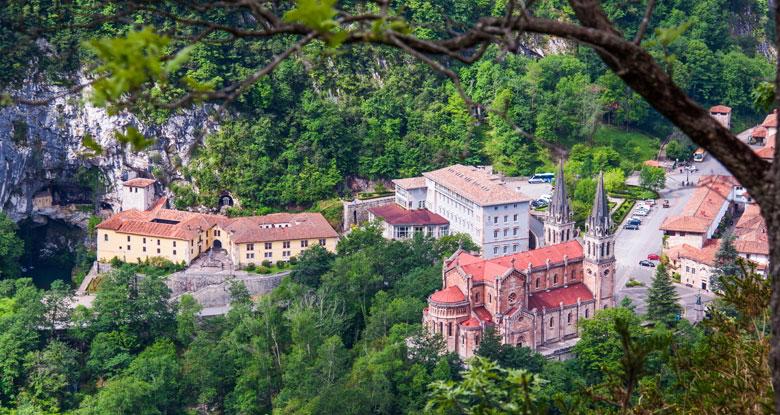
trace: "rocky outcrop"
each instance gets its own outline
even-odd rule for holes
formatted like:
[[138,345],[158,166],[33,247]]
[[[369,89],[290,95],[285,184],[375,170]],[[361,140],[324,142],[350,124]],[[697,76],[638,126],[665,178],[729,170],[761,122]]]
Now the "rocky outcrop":
[[[91,106],[82,93],[57,98],[47,105],[38,106],[14,105],[0,108],[0,207],[17,221],[38,214],[47,214],[34,206],[33,197],[48,192],[54,195],[53,205],[73,203],[97,202],[108,208],[116,209],[119,205],[118,190],[122,181],[135,176],[154,177],[164,183],[179,177],[179,168],[188,162],[194,147],[200,144],[207,133],[216,129],[217,124],[206,108],[175,114],[162,123],[144,122],[131,115],[109,115],[104,109]],[[124,132],[127,126],[133,126],[156,143],[149,149],[136,153],[119,145],[115,138],[115,131]],[[63,94],[63,88],[31,81],[18,88],[14,95],[38,99]],[[86,171],[99,172],[107,185],[95,195],[96,185],[84,179]],[[81,144],[87,134],[103,147],[102,155],[94,155]],[[48,212],[63,213],[54,208]]]

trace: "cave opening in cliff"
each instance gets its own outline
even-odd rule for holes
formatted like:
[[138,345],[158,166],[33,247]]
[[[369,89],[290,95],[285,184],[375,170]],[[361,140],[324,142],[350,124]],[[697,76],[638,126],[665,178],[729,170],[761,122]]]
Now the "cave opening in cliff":
[[72,274],[77,273],[87,273],[92,254],[84,245],[86,233],[83,229],[63,221],[42,217],[36,217],[18,222],[19,229],[18,233],[25,245],[24,255],[21,259],[22,276],[31,277],[38,288],[49,288],[55,280],[62,280],[69,285],[73,283]]

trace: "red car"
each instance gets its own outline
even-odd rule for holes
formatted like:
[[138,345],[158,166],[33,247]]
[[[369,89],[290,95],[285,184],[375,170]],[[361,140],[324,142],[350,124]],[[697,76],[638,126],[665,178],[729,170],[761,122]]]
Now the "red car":
[[648,260],[656,260],[654,261],[660,260],[660,259],[659,255],[652,253],[650,254],[648,254],[647,257]]

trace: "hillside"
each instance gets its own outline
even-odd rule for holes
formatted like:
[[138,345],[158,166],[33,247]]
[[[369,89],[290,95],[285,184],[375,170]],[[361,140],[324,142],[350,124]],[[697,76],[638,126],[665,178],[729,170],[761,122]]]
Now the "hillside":
[[[606,67],[592,49],[571,41],[511,32],[509,13],[483,34],[491,43],[474,62],[445,53],[432,66],[386,43],[411,34],[420,41],[455,36],[482,17],[504,16],[506,0],[284,1],[6,0],[0,6],[0,219],[0,414],[122,415],[543,414],[764,414],[773,406],[770,298],[772,279],[757,274],[725,237],[712,263],[675,266],[663,252],[665,219],[689,211],[687,199],[730,220],[736,182],[719,189],[722,206],[678,180],[662,193],[624,185],[627,174],[657,154],[662,143],[681,134]],[[751,96],[757,84],[772,78],[776,52],[768,42],[774,30],[768,0],[659,0],[641,43],[687,93],[705,107],[728,104],[738,129],[761,118]],[[448,215],[443,221],[417,208],[428,220],[397,220],[397,233],[370,223],[339,236],[317,219],[327,239],[310,232],[313,222],[282,214],[236,220],[213,216],[220,196],[232,195],[230,214],[245,215],[284,211],[318,211],[340,229],[342,201],[370,185],[379,194],[389,179],[412,176],[450,164],[491,165],[505,175],[517,176],[552,170],[564,155],[566,162],[556,184],[536,248],[530,251],[530,202],[481,169],[458,167],[412,187],[407,204]],[[649,0],[603,0],[606,16],[620,28],[602,35],[626,45],[636,35]],[[534,1],[536,13],[552,26],[577,20],[567,0]],[[642,228],[612,230],[638,201],[672,194],[641,221]],[[750,205],[756,238],[771,242],[776,220],[759,225],[757,205]],[[684,272],[713,275],[701,289],[672,283]],[[707,225],[674,237],[686,244],[704,240],[715,219],[708,213]],[[645,169],[642,186],[664,188],[662,169]],[[124,209],[118,195],[120,183],[135,175],[155,178],[128,184]],[[202,304],[190,293],[217,294],[230,304]],[[161,192],[178,208],[204,213],[165,210]],[[738,197],[765,195],[745,186]],[[90,269],[85,292],[73,291]],[[366,31],[345,33],[343,27],[363,25]],[[703,124],[713,121],[704,113],[690,118]],[[279,63],[268,75],[261,69],[270,61]],[[719,299],[710,280],[725,287]],[[382,6],[398,11],[396,17],[382,14]],[[590,215],[586,233],[575,228]],[[344,11],[366,13],[365,22]],[[675,146],[680,159],[691,150]],[[251,291],[250,279],[264,288]]]
[[[383,179],[410,176],[451,163],[492,164],[507,175],[526,175],[550,165],[549,147],[566,150],[578,142],[590,142],[601,125],[611,126],[609,131],[632,130],[663,139],[672,131],[668,123],[608,72],[588,48],[529,36],[524,53],[510,55],[492,47],[475,66],[450,65],[461,77],[467,94],[482,106],[471,117],[450,81],[395,50],[378,46],[349,47],[337,56],[324,53],[321,45],[310,45],[230,104],[229,111],[218,120],[219,131],[204,138],[205,145],[192,147],[204,129],[188,127],[186,142],[171,153],[171,129],[165,126],[175,113],[136,103],[137,121],[120,118],[110,122],[117,131],[134,124],[155,141],[152,158],[143,156],[156,178],[167,184],[176,183],[177,205],[215,205],[218,193],[227,190],[242,200],[245,208],[303,206],[349,191],[345,178]],[[704,106],[725,102],[735,109],[735,124],[745,125],[757,118],[750,95],[756,83],[771,76],[772,67],[764,56],[773,53],[766,45],[767,4],[755,0],[731,1],[704,0],[668,2],[658,6],[649,30],[678,26],[687,19],[691,25],[666,51],[675,56],[674,69],[676,81]],[[53,84],[74,84],[80,69],[88,69],[93,53],[84,44],[90,38],[122,35],[130,27],[109,23],[96,27],[51,31],[43,30],[53,25],[76,21],[89,9],[65,8],[44,1],[36,4],[49,15],[22,6],[5,8],[1,14],[3,50],[14,50],[0,65],[0,79],[7,90],[20,91],[15,85],[35,85],[20,90],[31,95],[52,89]],[[271,41],[197,44],[180,74],[186,78],[218,86],[241,76],[284,42],[277,39]],[[489,1],[473,9],[458,1],[412,3],[404,11],[418,33],[436,37],[436,32],[423,32],[443,14],[463,23],[492,10]],[[638,25],[645,7],[608,0],[605,4],[606,13],[630,35]],[[70,130],[66,139],[77,147],[86,133],[102,138],[102,144],[111,146],[111,127],[94,130],[88,121],[85,129]],[[21,128],[28,120],[24,106],[3,110],[1,118]],[[40,38],[12,30],[20,17],[28,18],[30,27],[40,26]],[[124,161],[109,166],[111,178],[139,167]],[[515,126],[543,141],[534,142],[516,132]],[[506,109],[507,121],[486,109]],[[554,2],[545,5],[542,13],[558,13]],[[90,118],[95,111],[77,112],[66,115]],[[652,152],[646,151],[628,160],[635,164]],[[5,128],[1,139],[9,141],[15,133]],[[57,105],[50,105],[48,118],[56,118]]]

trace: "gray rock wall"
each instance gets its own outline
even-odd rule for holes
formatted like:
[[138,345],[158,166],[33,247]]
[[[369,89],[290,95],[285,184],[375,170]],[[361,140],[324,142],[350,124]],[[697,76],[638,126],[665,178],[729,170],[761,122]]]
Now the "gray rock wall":
[[[151,177],[152,168],[157,167],[166,174],[163,180],[179,178],[179,167],[187,163],[194,147],[200,144],[204,136],[217,128],[217,123],[204,107],[171,116],[163,124],[144,123],[132,115],[108,115],[104,109],[94,107],[86,102],[85,94],[57,98],[47,105],[38,106],[14,105],[0,108],[0,206],[16,221],[32,215],[32,196],[55,184],[80,185],[74,176],[82,168],[99,168],[109,183],[108,192],[101,199],[112,207],[119,207],[118,189],[124,177],[139,175]],[[155,140],[155,144],[145,151],[137,153],[122,148],[115,139],[115,131],[124,132],[127,126],[134,126],[146,136]],[[38,99],[61,94],[65,89],[27,81],[14,94],[22,97]],[[91,156],[81,142],[87,133],[104,148],[104,153],[98,156]]]

